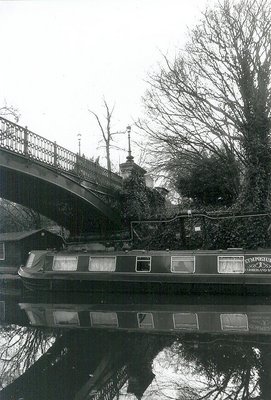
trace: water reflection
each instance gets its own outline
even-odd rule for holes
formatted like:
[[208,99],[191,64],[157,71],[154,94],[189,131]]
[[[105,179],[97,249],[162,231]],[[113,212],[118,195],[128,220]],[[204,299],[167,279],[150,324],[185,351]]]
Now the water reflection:
[[32,399],[56,400],[119,399],[248,399],[269,399],[271,390],[271,299],[256,297],[198,297],[184,296],[174,297],[85,295],[80,297],[72,296],[27,297],[1,297],[0,316],[2,323],[0,331],[0,354],[1,400]]

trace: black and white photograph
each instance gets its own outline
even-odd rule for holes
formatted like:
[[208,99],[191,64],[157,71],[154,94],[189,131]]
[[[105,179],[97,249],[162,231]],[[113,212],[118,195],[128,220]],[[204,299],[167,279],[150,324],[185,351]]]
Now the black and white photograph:
[[0,400],[271,400],[271,0],[0,0]]

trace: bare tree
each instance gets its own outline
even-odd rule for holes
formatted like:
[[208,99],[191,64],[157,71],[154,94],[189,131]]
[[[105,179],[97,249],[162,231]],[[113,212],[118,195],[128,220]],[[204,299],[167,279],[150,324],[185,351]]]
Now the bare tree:
[[203,156],[213,154],[219,157],[227,163],[238,163],[242,176],[238,202],[239,206],[248,210],[263,210],[267,208],[270,197],[271,158],[270,137],[270,113],[271,107],[270,84],[271,56],[271,12],[270,3],[266,0],[241,0],[237,2],[225,0],[218,3],[215,7],[204,12],[202,21],[190,33],[190,38],[185,48],[172,61],[165,55],[163,64],[158,72],[152,74],[149,79],[149,88],[145,97],[147,119],[139,121],[139,126],[149,134],[151,150],[157,167],[171,172],[179,168],[187,168]]
[[94,111],[90,110],[89,111],[95,118],[99,127],[100,131],[102,135],[102,140],[104,143],[106,151],[106,154],[107,168],[110,173],[112,169],[112,164],[111,160],[110,151],[112,146],[113,136],[117,134],[123,133],[125,132],[112,132],[112,118],[115,107],[115,105],[111,107],[109,105],[105,98],[103,100],[103,105],[105,110],[105,114],[103,118],[105,122],[103,122],[101,117],[96,113]]
[[12,106],[8,106],[6,103],[1,107],[0,108],[0,116],[10,119],[10,118],[14,120],[14,122],[18,123],[20,115],[18,109]]
[[[4,104],[1,108],[0,106],[0,117],[2,117],[13,120],[16,123],[18,123],[20,115],[18,109],[12,106],[8,106],[5,102]],[[1,142],[8,138],[12,138],[13,132],[13,131],[12,127],[6,126],[7,127],[3,130],[4,129],[0,129],[0,140]]]
[[34,229],[39,229],[43,227],[48,227],[52,225],[52,221],[51,221],[37,212],[33,210],[10,201],[5,199],[0,199],[0,231],[3,232],[18,231],[22,231]]

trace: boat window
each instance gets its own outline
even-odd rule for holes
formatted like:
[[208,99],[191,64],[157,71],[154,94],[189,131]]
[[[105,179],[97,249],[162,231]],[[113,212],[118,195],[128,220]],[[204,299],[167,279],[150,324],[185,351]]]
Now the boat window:
[[29,256],[25,267],[27,268],[31,268],[33,264],[33,262],[35,258],[35,253],[30,253],[30,254]]
[[136,259],[136,272],[150,272],[151,270],[151,257],[149,256],[137,256]]
[[197,314],[193,313],[174,313],[173,316],[173,321],[174,327],[175,329],[192,330],[197,330],[199,329],[198,318]]
[[246,314],[221,314],[220,316],[221,322],[221,326],[222,330],[227,331],[247,331],[248,329],[248,319]]
[[5,260],[5,246],[3,242],[1,242],[0,245],[0,260]]
[[171,259],[171,271],[175,273],[194,273],[195,271],[195,256],[172,256]]
[[218,256],[218,272],[221,273],[244,273],[244,256]]
[[153,317],[152,313],[138,313],[137,316],[138,324],[139,328],[151,329],[154,328],[154,324]]
[[91,271],[99,271],[104,272],[115,271],[116,269],[116,257],[111,257],[108,256],[104,257],[90,257],[89,259],[89,263],[88,270]]
[[102,326],[109,327],[118,327],[118,318],[116,313],[114,312],[90,312],[90,316],[91,324],[93,327],[98,327]]
[[37,310],[26,310],[26,313],[31,324],[32,325],[44,325],[46,322],[45,314],[44,310],[40,310],[41,309]]
[[55,255],[53,261],[53,265],[52,269],[58,271],[58,270],[63,271],[73,271],[77,270],[78,257],[77,256],[61,255]]
[[26,311],[26,313],[28,317],[30,324],[35,325],[37,324],[36,321],[34,314],[32,311]]
[[78,312],[65,310],[56,310],[58,311],[54,311],[53,314],[55,325],[68,326],[79,326],[79,319]]

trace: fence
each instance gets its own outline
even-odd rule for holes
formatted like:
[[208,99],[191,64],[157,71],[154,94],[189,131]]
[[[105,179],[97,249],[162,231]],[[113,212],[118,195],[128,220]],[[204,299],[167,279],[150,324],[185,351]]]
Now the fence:
[[198,213],[180,214],[170,219],[162,220],[131,221],[131,237],[134,243],[135,247],[145,249],[163,249],[167,248],[173,250],[188,249],[192,250],[199,249],[224,249],[230,247],[255,248],[261,247],[268,248],[271,246],[271,215],[267,213],[252,213],[234,214],[229,212],[220,214],[216,213]]

